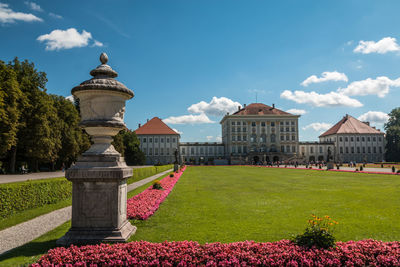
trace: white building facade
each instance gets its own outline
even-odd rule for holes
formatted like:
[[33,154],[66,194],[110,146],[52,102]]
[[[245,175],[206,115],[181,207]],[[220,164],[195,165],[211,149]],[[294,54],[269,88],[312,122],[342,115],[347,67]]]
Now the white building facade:
[[183,162],[193,164],[215,164],[216,162],[220,162],[225,158],[224,145],[221,143],[213,142],[215,143],[205,142],[181,142],[180,145],[180,155]]

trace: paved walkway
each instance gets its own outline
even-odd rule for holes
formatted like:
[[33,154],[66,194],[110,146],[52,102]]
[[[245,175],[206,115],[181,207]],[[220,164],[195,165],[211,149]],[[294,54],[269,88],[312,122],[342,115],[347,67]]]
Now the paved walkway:
[[[33,219],[0,231],[0,255],[12,249],[23,245],[31,241],[52,230],[71,219],[72,208],[69,206],[40,216]],[[141,180],[128,185],[128,191],[133,190],[151,181],[163,176],[172,171],[172,169],[163,172]]]
[[[53,172],[40,172],[36,173],[18,174],[4,174],[0,175],[0,184],[5,183],[18,182],[30,180],[46,179],[53,178],[63,177],[65,176],[65,172],[61,171],[57,171]],[[134,169],[137,168],[150,167],[148,166],[128,166]]]

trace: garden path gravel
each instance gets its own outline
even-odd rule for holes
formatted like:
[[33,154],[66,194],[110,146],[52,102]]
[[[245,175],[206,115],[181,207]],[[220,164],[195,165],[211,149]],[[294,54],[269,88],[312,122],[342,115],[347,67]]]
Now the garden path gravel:
[[[42,215],[30,220],[11,227],[5,229],[0,232],[0,255],[9,251],[15,248],[23,245],[31,241],[52,230],[71,219],[72,209],[73,207],[69,206],[64,208],[56,210],[47,214]],[[137,188],[151,181],[163,176],[172,171],[172,169],[168,170],[160,173],[141,180],[128,185],[128,192]]]

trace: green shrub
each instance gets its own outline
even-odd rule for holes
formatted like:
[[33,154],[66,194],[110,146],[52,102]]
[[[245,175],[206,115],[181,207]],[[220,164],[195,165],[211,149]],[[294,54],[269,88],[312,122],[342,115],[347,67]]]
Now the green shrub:
[[161,184],[159,180],[155,180],[153,183],[153,189],[155,189],[160,190],[164,188],[162,187]]
[[332,233],[332,229],[334,225],[338,224],[336,221],[332,220],[329,216],[325,216],[320,218],[312,214],[312,219],[308,220],[308,225],[304,233],[296,236],[291,239],[299,246],[302,246],[307,248],[311,248],[315,247],[321,249],[326,249],[331,248],[335,246],[335,239]]
[[71,197],[72,193],[72,184],[66,178],[57,178],[53,179],[38,180],[22,182],[3,184],[0,185],[0,218],[5,218],[11,215],[25,210],[42,206],[48,204],[53,204]]

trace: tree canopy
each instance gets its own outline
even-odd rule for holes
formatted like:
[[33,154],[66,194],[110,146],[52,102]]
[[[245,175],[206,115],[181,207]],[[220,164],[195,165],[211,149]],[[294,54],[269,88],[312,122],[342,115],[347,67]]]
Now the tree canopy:
[[384,125],[384,127],[386,131],[386,160],[392,162],[400,162],[400,108],[394,108],[389,114],[389,118],[388,122]]

